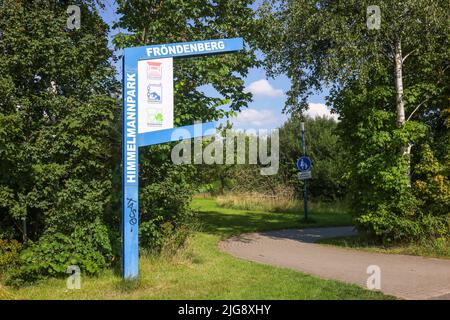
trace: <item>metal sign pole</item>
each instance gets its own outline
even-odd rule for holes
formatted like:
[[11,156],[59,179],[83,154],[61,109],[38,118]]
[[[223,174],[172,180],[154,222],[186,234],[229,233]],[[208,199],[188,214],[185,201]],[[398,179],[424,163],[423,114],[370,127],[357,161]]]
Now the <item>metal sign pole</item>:
[[[306,178],[304,181],[304,216],[305,222],[308,218],[308,209],[307,200],[308,196],[307,191],[307,185],[308,181]],[[301,126],[302,142],[303,152],[303,156],[307,157],[306,151],[306,147],[304,133],[304,122],[301,122]]]

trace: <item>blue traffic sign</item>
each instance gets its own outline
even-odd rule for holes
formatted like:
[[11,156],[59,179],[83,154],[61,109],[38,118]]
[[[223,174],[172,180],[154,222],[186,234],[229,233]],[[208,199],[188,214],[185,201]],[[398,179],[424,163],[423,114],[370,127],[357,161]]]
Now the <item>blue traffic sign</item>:
[[312,170],[311,169],[311,161],[309,157],[303,156],[298,160],[297,165],[298,169],[303,172]]

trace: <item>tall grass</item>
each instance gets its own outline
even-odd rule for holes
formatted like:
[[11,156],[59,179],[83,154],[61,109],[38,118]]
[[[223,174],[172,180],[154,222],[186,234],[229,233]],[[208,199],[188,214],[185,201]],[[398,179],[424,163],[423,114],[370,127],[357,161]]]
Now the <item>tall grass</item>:
[[260,210],[270,212],[276,212],[289,211],[295,208],[297,205],[296,201],[292,198],[285,195],[268,196],[263,194],[257,193],[244,193],[240,194],[228,194],[216,197],[216,202],[218,206],[223,207],[235,209],[248,210]]
[[[278,213],[287,212],[298,212],[303,210],[303,200],[295,199],[294,194],[284,193],[278,194],[274,196],[260,193],[241,193],[239,194],[233,193],[228,194],[216,197],[216,202],[219,207],[221,207],[244,210],[262,211]],[[335,202],[331,205],[325,202],[310,202],[308,204],[308,208],[313,212],[319,213],[323,212],[332,213],[343,213],[348,211],[348,207],[343,202]]]

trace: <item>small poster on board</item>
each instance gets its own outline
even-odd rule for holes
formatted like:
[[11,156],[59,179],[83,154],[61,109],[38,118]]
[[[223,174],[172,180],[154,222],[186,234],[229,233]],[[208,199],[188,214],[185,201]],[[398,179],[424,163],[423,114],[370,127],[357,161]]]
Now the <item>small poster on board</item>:
[[164,58],[162,59],[157,59],[138,61],[138,68],[138,132],[142,133],[165,129],[173,128],[173,58]]

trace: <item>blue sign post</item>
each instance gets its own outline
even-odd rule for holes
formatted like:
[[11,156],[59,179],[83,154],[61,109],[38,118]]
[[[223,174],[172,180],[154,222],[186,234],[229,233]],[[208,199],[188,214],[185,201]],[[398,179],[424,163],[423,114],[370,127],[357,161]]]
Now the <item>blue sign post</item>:
[[303,156],[299,158],[298,163],[297,161],[297,166],[300,171],[299,178],[304,181],[304,218],[306,222],[308,218],[308,207],[307,203],[308,199],[308,191],[307,187],[308,181],[311,177],[311,159],[307,156],[305,140],[304,133],[305,129],[304,128],[304,121],[301,124],[301,140],[303,151]]
[[139,201],[138,191],[139,171],[139,147],[175,141],[173,131],[179,129],[187,130],[192,138],[203,136],[205,132],[215,128],[215,123],[202,124],[202,132],[195,131],[193,125],[172,129],[166,129],[142,133],[138,132],[138,112],[139,108],[138,101],[138,62],[142,60],[189,57],[199,55],[219,54],[243,50],[243,38],[234,38],[232,39],[222,39],[155,45],[129,48],[125,48],[123,60],[123,85],[122,144],[122,244],[123,278],[128,279],[133,279],[137,277],[139,272],[138,264],[139,260],[138,249]]

